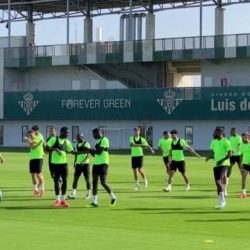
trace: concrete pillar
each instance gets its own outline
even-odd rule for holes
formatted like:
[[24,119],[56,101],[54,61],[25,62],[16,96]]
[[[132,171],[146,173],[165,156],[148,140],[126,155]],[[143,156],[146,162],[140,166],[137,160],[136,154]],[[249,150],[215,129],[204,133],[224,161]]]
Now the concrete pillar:
[[132,25],[131,38],[132,40],[136,40],[136,23],[137,15],[135,14],[133,15],[132,16]]
[[155,15],[152,13],[148,13],[146,16],[146,39],[148,40],[155,39]]
[[124,21],[125,15],[121,15],[120,20],[120,41],[124,41]]
[[223,44],[224,26],[224,9],[221,7],[217,6],[215,9],[215,39],[214,44],[216,48],[220,48],[224,46]]
[[86,17],[84,20],[84,43],[89,43],[93,42],[93,25],[91,17]]
[[125,18],[126,22],[126,33],[125,40],[128,41],[130,40],[130,32],[131,34],[130,27],[130,20],[129,16],[126,16],[126,20]]
[[142,40],[142,20],[143,14],[139,14],[138,16],[137,23],[137,40]]
[[220,35],[224,35],[224,9],[221,7],[217,6],[215,9],[215,36]]
[[33,22],[30,22],[26,23],[26,45],[27,47],[31,47],[35,45],[35,24]]
[[29,47],[33,47],[35,44],[35,26],[33,22],[33,7],[32,5],[28,5],[27,15],[27,19],[28,21],[26,25],[26,46]]

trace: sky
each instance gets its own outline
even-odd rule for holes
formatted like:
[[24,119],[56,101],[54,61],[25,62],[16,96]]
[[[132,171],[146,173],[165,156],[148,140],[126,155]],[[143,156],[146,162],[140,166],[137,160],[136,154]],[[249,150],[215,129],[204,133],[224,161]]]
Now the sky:
[[[156,38],[184,37],[185,36],[199,36],[199,8],[186,8],[188,9],[168,10],[156,13]],[[62,44],[66,44],[66,19],[56,19],[50,20],[37,21],[35,24],[36,34],[35,41],[36,45]],[[226,7],[224,14],[224,34],[250,33],[250,3],[245,4],[238,4]],[[96,28],[102,27],[103,39],[105,41],[119,41],[119,15],[111,15],[105,16],[95,17],[93,21],[93,38],[95,41],[96,35]],[[70,18],[70,43],[83,43],[83,18]],[[214,35],[214,13],[215,7],[205,7],[203,10],[203,35]],[[16,22],[12,24],[11,34],[17,36],[24,36],[26,23],[24,22]],[[0,24],[0,37],[8,36],[8,31],[5,26],[7,24]]]

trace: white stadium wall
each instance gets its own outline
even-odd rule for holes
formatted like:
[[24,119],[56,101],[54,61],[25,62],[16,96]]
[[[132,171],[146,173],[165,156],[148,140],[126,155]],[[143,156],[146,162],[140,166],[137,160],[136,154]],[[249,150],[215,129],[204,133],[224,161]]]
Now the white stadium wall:
[[226,60],[215,60],[217,61],[207,60],[208,61],[202,60],[201,62],[201,66],[202,86],[208,87],[211,86],[221,86],[222,84],[223,79],[228,83],[224,85],[231,86],[249,86],[250,82],[250,76],[249,72],[250,68],[250,59],[228,59]]
[[84,68],[76,66],[55,66],[53,67],[45,67],[29,68],[26,70],[5,69],[5,91],[46,91],[69,90],[74,90],[97,89],[105,89],[114,88],[114,84],[118,88],[125,88],[124,85],[117,81],[107,81],[96,74]]
[[[10,42],[11,40],[11,47],[25,47],[26,45],[26,37],[24,36],[12,36]],[[8,37],[0,37],[0,48],[8,48]]]
[[236,127],[239,133],[249,130],[250,124],[250,120],[244,121],[165,121],[102,121],[35,121],[31,122],[25,121],[2,121],[0,125],[4,126],[4,146],[13,147],[23,147],[27,145],[22,140],[22,126],[28,126],[30,129],[34,124],[38,124],[44,137],[46,137],[46,130],[47,126],[54,126],[59,131],[62,126],[67,126],[70,130],[70,141],[72,138],[72,126],[79,126],[79,131],[84,133],[86,139],[90,141],[93,146],[94,142],[91,132],[93,128],[98,127],[105,128],[110,141],[111,148],[116,149],[125,149],[129,148],[129,137],[132,135],[134,126],[144,126],[153,127],[153,145],[156,149],[158,140],[162,135],[162,133],[165,129],[169,131],[174,128],[178,130],[180,137],[185,138],[185,127],[188,126],[193,128],[193,147],[198,150],[208,150],[212,137],[213,131],[215,127],[224,127],[227,138],[231,127]]

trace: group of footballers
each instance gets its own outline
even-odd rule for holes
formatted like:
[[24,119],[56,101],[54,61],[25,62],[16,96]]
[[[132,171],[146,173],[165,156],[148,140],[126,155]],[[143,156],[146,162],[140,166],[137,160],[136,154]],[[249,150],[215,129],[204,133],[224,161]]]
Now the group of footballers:
[[[30,148],[30,158],[29,169],[32,179],[34,196],[39,197],[43,196],[45,191],[43,174],[42,170],[44,155],[48,153],[48,162],[50,173],[54,183],[55,200],[53,204],[56,207],[69,207],[68,199],[76,199],[78,182],[81,175],[85,178],[87,192],[84,198],[88,199],[92,196],[92,203],[87,206],[94,207],[98,207],[98,180],[110,196],[111,201],[110,205],[115,206],[117,198],[107,182],[108,169],[109,165],[109,139],[103,135],[102,131],[98,128],[93,129],[92,133],[93,137],[96,141],[95,147],[92,149],[89,142],[84,139],[84,135],[80,132],[77,136],[77,142],[75,148],[68,138],[70,130],[66,127],[62,127],[58,136],[55,128],[51,128],[49,138],[45,141],[37,125],[34,125],[25,139]],[[230,133],[231,135],[229,139],[225,138],[224,130],[220,128],[215,128],[210,147],[211,153],[205,160],[214,159],[215,165],[213,171],[218,197],[218,204],[215,208],[222,208],[226,205],[225,198],[228,194],[227,189],[233,165],[237,163],[242,177],[242,189],[241,198],[247,198],[246,187],[246,182],[247,176],[250,171],[250,135],[246,132],[239,136],[235,128],[231,128]],[[162,154],[164,164],[166,168],[167,180],[167,186],[162,190],[168,192],[172,192],[172,184],[174,175],[178,169],[184,179],[186,192],[190,190],[189,176],[187,175],[184,151],[188,150],[197,157],[201,158],[199,154],[183,139],[179,138],[177,129],[170,131],[163,131],[163,137],[159,139],[158,147]],[[140,188],[139,181],[139,174],[144,182],[144,187],[148,187],[148,182],[143,165],[144,148],[155,154],[154,150],[145,139],[141,135],[140,127],[136,127],[133,134],[130,138],[131,154],[131,166],[133,171],[134,181],[134,188],[137,192]],[[67,154],[72,154],[75,156],[74,167],[74,177],[72,187],[72,192],[66,197],[68,174],[68,167]],[[90,181],[90,157],[93,156],[92,179],[92,184]],[[0,161],[3,162],[3,158],[0,154]]]
[[[215,165],[213,169],[214,178],[217,190],[218,198],[218,205],[215,207],[219,209],[225,207],[226,203],[225,199],[228,195],[227,189],[232,171],[232,167],[236,164],[238,165],[241,175],[242,193],[240,194],[240,198],[247,198],[246,187],[246,182],[247,176],[250,172],[250,134],[247,132],[242,133],[242,135],[237,134],[236,128],[230,128],[230,137],[228,140],[225,136],[224,130],[221,128],[216,128],[214,131],[213,138],[210,145],[211,154],[205,158],[206,162],[213,158]],[[163,137],[159,140],[158,147],[162,150],[163,160],[167,170],[168,178],[167,176],[168,183],[167,187],[163,189],[164,191],[171,192],[174,173],[178,170],[182,175],[186,184],[186,191],[190,190],[189,179],[186,170],[183,150],[187,149],[200,159],[200,156],[189,146],[185,140],[178,138],[178,133],[176,130],[172,130],[169,134],[166,130],[163,134]]]
[[[55,128],[51,128],[49,137],[46,142],[39,131],[39,127],[35,124],[29,132],[26,140],[30,147],[30,161],[29,168],[32,179],[34,196],[44,196],[44,179],[42,173],[42,169],[44,154],[48,154],[49,163],[48,163],[51,176],[54,182],[55,201],[53,205],[56,207],[68,207],[69,205],[67,199],[76,199],[77,182],[82,173],[86,181],[87,192],[85,198],[86,199],[90,198],[91,193],[90,174],[90,168],[89,163],[91,154],[93,156],[92,179],[92,188],[93,202],[88,206],[93,207],[98,207],[98,181],[100,180],[101,184],[110,196],[111,198],[110,206],[115,206],[117,199],[107,182],[107,178],[109,162],[109,142],[108,138],[102,135],[102,131],[96,127],[92,132],[94,138],[96,141],[95,148],[91,149],[89,143],[84,138],[83,134],[79,133],[77,136],[77,143],[75,149],[69,139],[67,139],[69,135],[69,130],[66,126],[61,128],[58,136]],[[72,193],[66,197],[68,174],[68,167],[67,154],[71,154],[75,155],[75,160],[74,165],[75,169]]]

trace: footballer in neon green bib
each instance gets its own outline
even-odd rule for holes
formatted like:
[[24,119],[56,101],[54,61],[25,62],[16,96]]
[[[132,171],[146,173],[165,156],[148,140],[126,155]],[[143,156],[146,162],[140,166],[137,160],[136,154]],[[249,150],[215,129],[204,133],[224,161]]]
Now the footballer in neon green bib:
[[86,147],[84,149],[85,153],[89,153],[94,157],[93,161],[92,176],[93,188],[92,186],[93,192],[93,200],[91,204],[88,206],[93,207],[98,207],[98,182],[100,178],[100,180],[101,184],[105,190],[110,196],[111,197],[111,201],[110,206],[115,206],[117,198],[116,197],[107,182],[108,169],[109,165],[109,139],[105,136],[104,136],[102,131],[98,128],[94,128],[92,132],[93,136],[96,141],[95,149],[90,149]]
[[89,199],[90,197],[91,192],[90,175],[90,164],[89,166],[90,158],[90,154],[85,152],[84,153],[84,148],[86,148],[90,149],[90,144],[84,138],[83,133],[78,133],[77,138],[76,151],[79,153],[75,156],[74,169],[74,178],[72,186],[72,192],[68,196],[69,199],[75,199],[77,191],[78,181],[81,175],[83,175],[84,179],[85,179],[87,192],[86,191],[85,199]]
[[30,155],[29,170],[31,175],[33,187],[33,192],[34,196],[43,196],[45,188],[44,187],[44,178],[42,172],[43,161],[45,144],[44,139],[42,135],[39,131],[39,127],[38,125],[34,125],[30,131],[29,130],[28,136],[26,139],[26,141],[30,147]]
[[211,155],[206,158],[206,162],[210,159],[214,159],[215,163],[215,166],[213,170],[215,182],[216,183],[218,198],[218,204],[215,208],[219,209],[223,208],[226,204],[225,199],[224,185],[223,181],[228,169],[230,165],[230,160],[229,160],[232,155],[232,150],[231,145],[228,139],[224,138],[224,130],[221,128],[216,128],[214,132],[214,139],[212,140],[210,145]]
[[178,170],[182,175],[186,184],[185,190],[188,191],[190,190],[189,178],[186,172],[186,167],[184,155],[184,150],[188,150],[193,154],[199,158],[200,158],[200,155],[190,146],[188,144],[184,139],[179,138],[178,133],[179,132],[175,129],[170,132],[172,138],[171,151],[171,161],[170,170],[167,187],[162,190],[170,193],[172,189],[172,183],[173,177],[176,171]]
[[250,134],[247,132],[246,132],[242,134],[242,143],[239,148],[242,153],[242,166],[241,170],[242,178],[242,193],[240,194],[240,198],[247,198],[246,183],[247,177],[250,172]]
[[170,173],[170,169],[171,155],[170,157],[171,149],[172,141],[173,141],[169,132],[168,131],[164,131],[163,133],[163,137],[159,139],[158,143],[158,147],[160,150],[162,154],[164,164],[166,168],[167,178],[168,180],[169,171]]
[[139,127],[135,127],[137,128],[134,128],[134,133],[132,137],[131,135],[129,142],[130,142],[131,150],[131,164],[133,172],[135,185],[134,188],[136,191],[139,190],[139,172],[144,181],[144,187],[148,187],[148,182],[146,176],[143,165],[143,149],[145,148],[149,149],[153,154],[154,152],[153,148],[149,145],[145,138],[144,139],[141,135],[141,131]]
[[[70,153],[75,154],[73,147],[70,141],[67,139],[69,135],[69,129],[66,127],[62,127],[60,131],[60,135],[55,137],[51,137],[47,143],[47,151],[51,151],[51,174],[53,177],[54,183],[55,199],[54,206],[57,207],[68,207],[69,205],[66,199],[67,182],[68,176],[68,174],[67,153]],[[61,192],[61,197],[60,195]]]
[[[241,155],[242,153],[240,149],[240,145],[242,144],[242,139],[240,135],[238,134],[237,133],[236,128],[231,128],[230,131],[230,135],[231,135],[229,139],[232,149],[232,155],[230,158],[230,165],[227,171],[227,175],[226,176],[227,178],[225,186],[225,193],[227,196],[227,188],[232,171],[232,167],[236,164],[237,164],[240,171],[241,166]],[[240,172],[241,174],[241,171]]]

